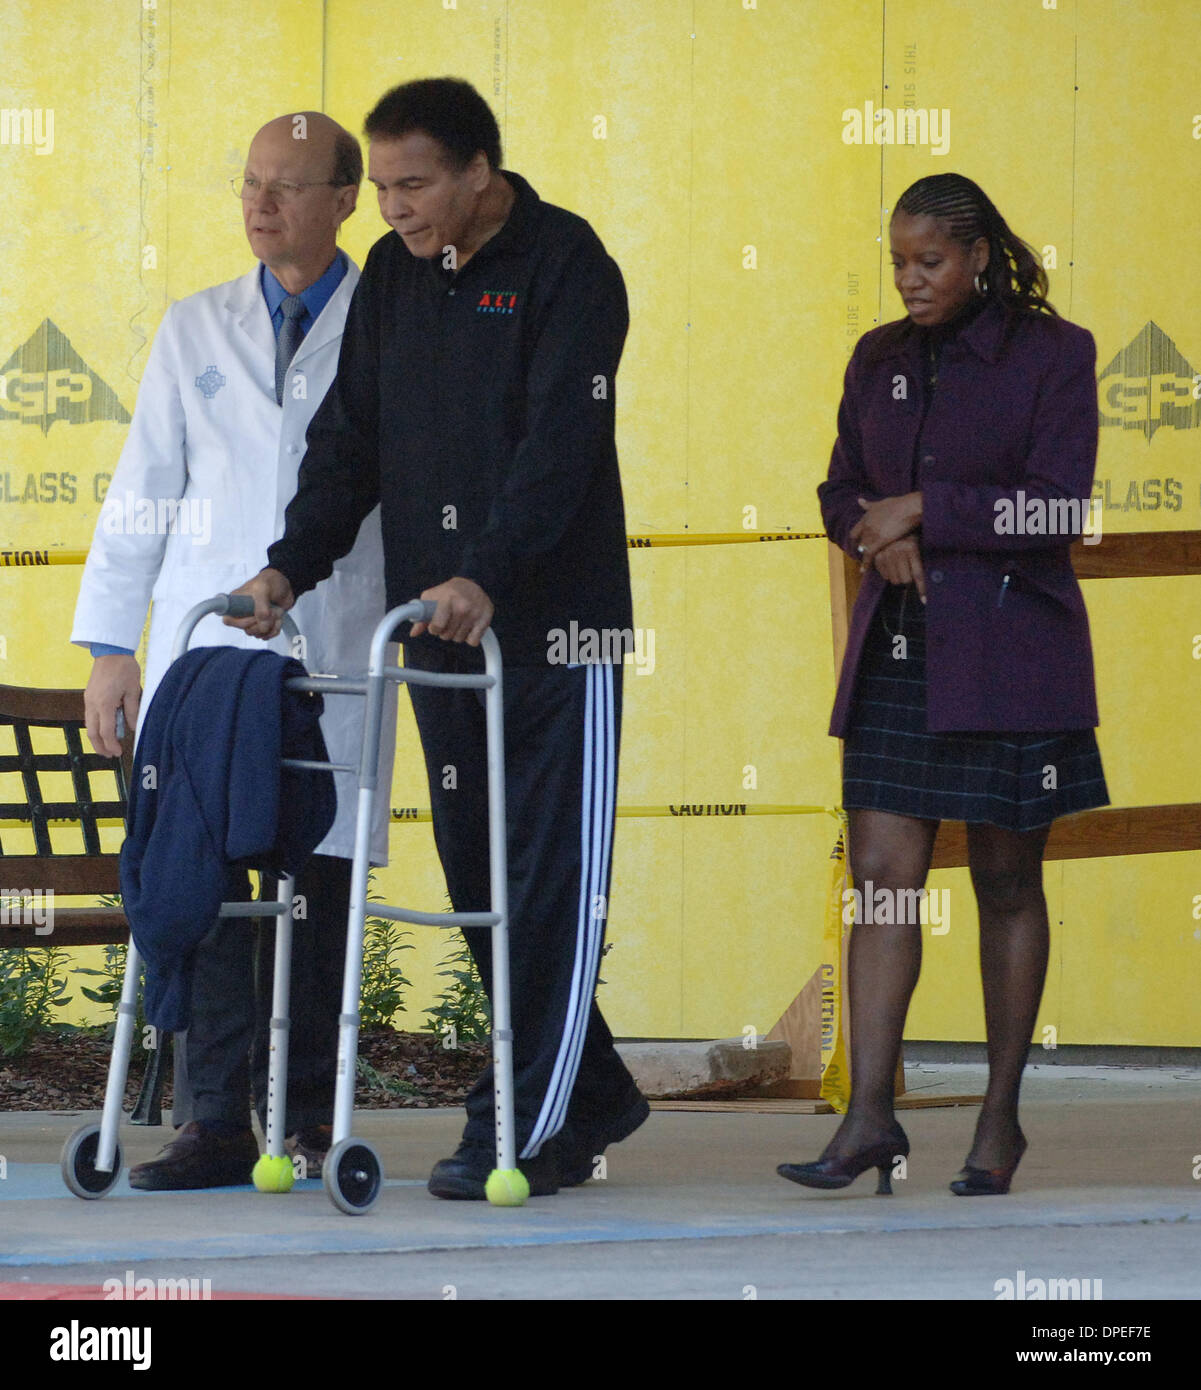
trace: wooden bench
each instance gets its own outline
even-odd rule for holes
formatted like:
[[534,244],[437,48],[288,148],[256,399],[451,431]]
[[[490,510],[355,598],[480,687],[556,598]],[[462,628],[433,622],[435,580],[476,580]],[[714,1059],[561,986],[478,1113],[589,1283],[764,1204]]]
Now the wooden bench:
[[[98,896],[119,894],[118,852],[102,850],[100,821],[124,821],[132,756],[132,735],[126,737],[122,759],[109,759],[84,749],[85,727],[83,691],[0,686],[0,774],[20,774],[24,794],[15,801],[10,794],[0,794],[0,823],[23,822],[31,828],[35,853],[10,853],[5,842],[13,839],[12,826],[0,829],[0,883],[5,893],[23,889],[62,896]],[[0,923],[0,947],[77,946],[127,942],[129,928],[122,909],[112,907],[57,908],[50,934],[30,923]],[[49,773],[70,774],[73,796],[48,796],[42,780]],[[52,751],[34,751],[36,729],[57,732],[62,746]],[[93,777],[112,782],[111,794],[97,795],[93,790]],[[68,838],[83,846],[68,851],[58,847]]]
[[[101,830],[124,823],[133,758],[133,734],[124,738],[122,758],[112,759],[85,750],[86,728],[83,691],[0,686],[0,774],[8,774],[0,788],[0,949],[71,947],[128,943],[130,927],[122,909],[114,906],[57,907],[57,898],[119,895],[119,847],[104,849]],[[150,1055],[133,1123],[160,1124],[164,1037]],[[33,853],[9,851],[12,840],[33,834]],[[43,912],[32,911],[21,903],[30,894],[41,897]],[[21,778],[21,796],[13,798],[12,774]],[[70,793],[66,794],[63,777],[69,777]]]

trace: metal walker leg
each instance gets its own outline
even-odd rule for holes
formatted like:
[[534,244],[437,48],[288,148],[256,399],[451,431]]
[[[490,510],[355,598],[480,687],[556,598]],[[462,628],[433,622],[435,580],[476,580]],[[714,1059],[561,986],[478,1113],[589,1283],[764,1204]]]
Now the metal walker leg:
[[373,902],[372,913],[389,920],[438,927],[489,927],[493,937],[493,1040],[494,1100],[497,1166],[487,1183],[487,1199],[497,1205],[521,1205],[528,1196],[528,1182],[517,1168],[509,975],[502,662],[498,640],[490,630],[484,633],[485,673],[481,676],[439,673],[386,665],[386,647],[397,626],[403,621],[429,621],[436,605],[416,600],[389,612],[374,632],[368,673],[347,940],[347,957],[339,1035],[333,1145],[323,1171],[327,1191],[339,1209],[355,1215],[366,1211],[375,1200],[381,1184],[379,1159],[369,1144],[351,1138],[371,825],[376,792],[379,743],[385,690],[391,682],[485,690],[487,745],[491,911],[484,913],[426,913]]
[[98,1199],[111,1191],[120,1176],[122,1157],[118,1136],[136,1014],[136,995],[141,962],[132,938],[127,949],[127,958],[107,1076],[105,1095],[100,1125],[90,1124],[76,1129],[65,1143],[60,1162],[62,1176],[70,1191],[83,1199]]
[[257,1190],[265,1192],[283,1192],[291,1189],[295,1176],[291,1161],[284,1149],[287,1115],[288,1064],[290,1033],[290,981],[292,946],[292,901],[294,878],[284,874],[278,881],[276,900],[279,910],[276,915],[273,963],[273,990],[268,1067],[266,1136],[266,1150],[255,1165],[252,1179]]
[[[332,1147],[323,1166],[323,1182],[334,1204],[348,1214],[363,1214],[375,1203],[382,1188],[382,1166],[371,1144],[351,1138],[371,835],[384,696],[394,682],[485,690],[491,910],[485,913],[427,913],[375,903],[374,912],[387,919],[437,927],[487,927],[492,931],[494,1100],[497,1166],[487,1182],[487,1199],[497,1205],[522,1205],[529,1189],[517,1166],[510,997],[502,668],[499,644],[490,629],[484,635],[485,672],[482,676],[442,674],[386,665],[386,648],[397,626],[404,621],[429,621],[436,605],[416,600],[393,610],[375,627],[367,680],[309,677],[289,681],[290,688],[366,697],[348,922],[346,962],[339,1027]],[[282,877],[273,910],[260,904],[222,904],[221,916],[277,916],[268,1091],[267,1151],[255,1165],[254,1184],[262,1191],[288,1191],[294,1175],[284,1148],[288,1060],[293,878]],[[78,1129],[63,1148],[62,1172],[69,1189],[83,1198],[102,1197],[116,1183],[121,1165],[118,1131],[134,1025],[139,956],[130,942],[101,1124]],[[208,613],[247,615],[249,600],[222,595],[194,607],[182,622],[172,654],[174,660],[184,652],[196,623]],[[287,766],[344,770],[334,765],[284,761]],[[284,633],[295,636],[295,624],[285,615]]]

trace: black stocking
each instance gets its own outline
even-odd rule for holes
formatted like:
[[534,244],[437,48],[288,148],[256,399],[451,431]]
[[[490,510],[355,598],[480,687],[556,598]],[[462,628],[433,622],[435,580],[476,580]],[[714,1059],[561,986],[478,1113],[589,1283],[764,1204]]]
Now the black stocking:
[[[938,823],[881,811],[850,810],[848,856],[855,888],[880,902],[879,891],[884,888],[894,904],[891,924],[864,920],[866,912],[857,912],[849,944],[849,987],[851,1026],[851,1097],[844,1121],[822,1156],[837,1159],[884,1138],[893,1122],[894,1082],[909,1001],[920,973],[921,937],[914,891],[924,887]],[[911,890],[906,898],[897,891]]]
[[980,946],[989,1067],[988,1085],[967,1164],[987,1169],[1008,1166],[1017,1153],[1019,1088],[1045,981],[1049,947],[1048,917],[1042,883],[1042,858],[1049,827],[1022,833],[986,824],[967,825],[970,870],[979,908]]

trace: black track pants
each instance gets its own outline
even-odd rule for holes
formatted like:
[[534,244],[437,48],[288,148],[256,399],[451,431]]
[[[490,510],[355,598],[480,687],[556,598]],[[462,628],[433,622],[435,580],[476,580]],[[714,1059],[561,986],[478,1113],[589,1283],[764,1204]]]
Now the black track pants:
[[[515,1120],[520,1157],[532,1157],[569,1119],[585,1132],[601,1128],[628,1103],[633,1083],[593,998],[607,919],[621,707],[621,665],[588,665],[508,668],[504,674],[505,745],[512,1013],[514,1034]],[[427,764],[436,841],[455,911],[488,911],[490,906],[484,693],[477,691],[409,687]],[[483,669],[479,650],[448,644],[443,650],[408,647],[407,664],[451,673]],[[490,1141],[494,1133],[491,1065],[468,1096],[465,1136]],[[491,992],[491,945],[489,929],[467,929],[464,933],[487,989]]]

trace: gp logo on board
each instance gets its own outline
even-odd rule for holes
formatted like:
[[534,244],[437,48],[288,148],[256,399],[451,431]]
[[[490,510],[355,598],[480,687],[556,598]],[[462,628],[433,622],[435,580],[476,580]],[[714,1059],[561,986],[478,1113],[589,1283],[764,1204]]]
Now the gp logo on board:
[[46,318],[26,342],[16,349],[0,370],[0,420],[40,426],[44,435],[57,419],[73,425],[107,419],[128,425],[131,417],[114,392],[81,358],[64,333]]
[[1183,429],[1201,427],[1201,378],[1159,326],[1150,320],[1138,335],[1111,360],[1098,379],[1100,426],[1142,430],[1149,442],[1159,427]]
[[498,291],[485,289],[476,305],[477,313],[486,314],[513,314],[518,300],[518,293],[506,290]]

